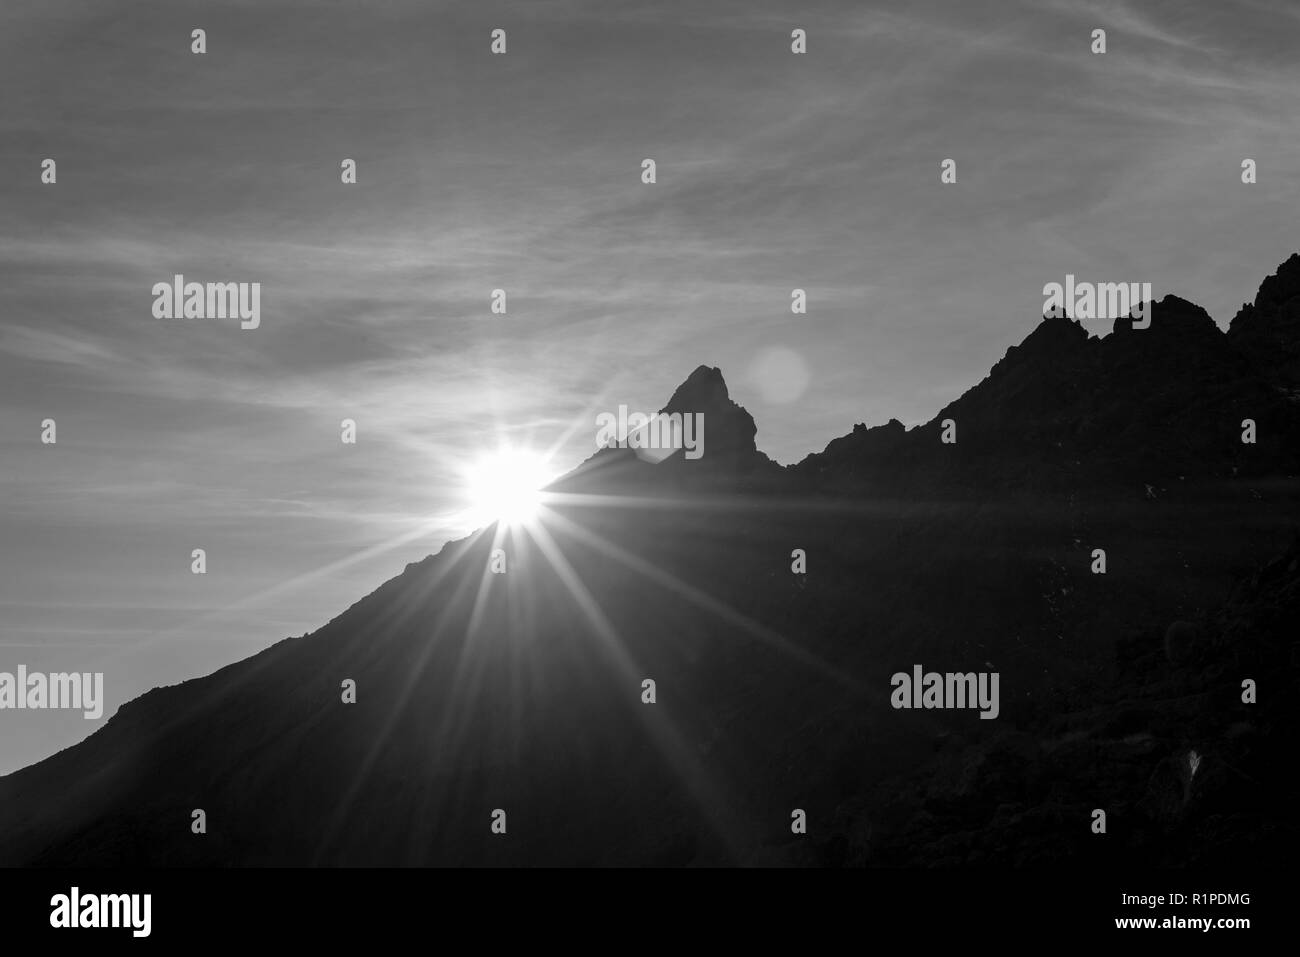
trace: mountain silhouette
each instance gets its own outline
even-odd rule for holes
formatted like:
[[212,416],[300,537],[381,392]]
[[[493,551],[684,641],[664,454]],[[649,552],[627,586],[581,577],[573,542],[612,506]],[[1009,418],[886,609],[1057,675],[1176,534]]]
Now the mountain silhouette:
[[1300,254],[1293,254],[1275,273],[1264,280],[1252,305],[1245,304],[1231,323],[1228,335],[1233,345],[1249,358],[1268,378],[1292,394],[1300,389]]
[[700,416],[704,422],[703,443],[707,453],[691,461],[681,449],[666,455],[641,456],[632,448],[608,447],[600,450],[582,465],[553,483],[552,488],[559,493],[600,492],[604,489],[663,493],[683,486],[697,492],[714,485],[721,494],[780,480],[783,469],[756,447],[757,424],[747,410],[732,400],[720,369],[700,365],[677,388],[658,415]]
[[[906,433],[897,421],[876,429],[862,429],[831,443],[824,452],[809,456],[795,468],[834,481],[869,482],[880,487],[915,488],[918,482],[964,487],[978,493],[995,485],[1059,490],[1199,478],[1225,478],[1279,471],[1294,475],[1300,462],[1293,381],[1277,363],[1263,364],[1234,346],[1238,340],[1221,332],[1203,308],[1171,295],[1153,304],[1150,329],[1134,330],[1129,319],[1116,320],[1114,332],[1102,338],[1090,336],[1076,320],[1049,316],[1018,346],[1012,347],[983,380],[919,428]],[[957,423],[958,442],[946,449],[938,439],[945,418]],[[1258,440],[1253,446],[1239,442],[1243,418],[1256,421]]]
[[[863,424],[788,468],[760,452],[754,418],[731,397],[720,370],[700,365],[659,411],[704,416],[704,456],[674,453],[656,464],[623,447],[604,448],[551,487],[555,499],[540,530],[488,528],[410,566],[324,626],[206,676],[133,699],[84,742],[0,780],[0,865],[1069,865],[1289,862],[1297,850],[1291,753],[1300,594],[1296,507],[1300,484],[1300,256],[1291,256],[1223,333],[1202,308],[1171,295],[1153,304],[1148,330],[1121,319],[1100,338],[1065,317],[1046,317],[978,383],[921,426]],[[891,705],[891,676],[919,665],[938,672],[998,672],[1002,699],[996,721],[967,710],[898,710]],[[493,548],[507,553],[506,574],[489,571]],[[1094,810],[1107,811],[1107,834],[1091,833]],[[1258,683],[1258,703],[1243,701],[1243,680]],[[807,834],[791,831],[796,809],[807,815]],[[343,703],[342,684],[355,681],[356,703]],[[206,834],[191,829],[196,809],[206,814]],[[492,832],[495,811],[505,812],[506,833]]]

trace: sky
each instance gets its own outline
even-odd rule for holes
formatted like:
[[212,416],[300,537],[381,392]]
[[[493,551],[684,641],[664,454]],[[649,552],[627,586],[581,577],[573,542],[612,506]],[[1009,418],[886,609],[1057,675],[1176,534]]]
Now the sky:
[[[717,366],[758,425],[758,447],[788,465],[863,422],[919,424],[979,380],[1042,316],[1044,284],[1065,278],[1143,282],[1201,304],[1224,327],[1269,272],[1299,249],[1300,5],[1289,0],[861,2],[806,0],[424,2],[5,0],[0,22],[0,670],[105,672],[104,720],[63,712],[0,711],[0,774],[77,742],[138,693],[199,675],[325,623],[392,575],[463,534],[463,469],[503,441],[552,451],[559,472],[592,453],[599,411],[659,408],[696,365]],[[261,282],[261,324],[154,318],[152,286],[179,273],[196,282]],[[791,289],[807,290],[808,315],[790,313]],[[191,574],[191,549],[206,549],[208,573]],[[343,418],[357,421],[356,445],[339,441]],[[1258,163],[1258,183],[1241,184],[1242,159]],[[506,316],[488,309],[495,288],[507,290]],[[506,30],[507,53],[489,52],[494,28]],[[45,418],[57,421],[57,444],[39,441]],[[192,29],[206,30],[207,53],[191,53]],[[807,31],[807,53],[790,52],[793,29]],[[342,160],[356,160],[357,183],[341,183]],[[57,182],[41,183],[43,159],[56,159]],[[956,160],[957,183],[940,182],[944,159]],[[1095,28],[1107,30],[1107,52],[1090,51]],[[655,159],[657,182],[642,183],[642,159]]]

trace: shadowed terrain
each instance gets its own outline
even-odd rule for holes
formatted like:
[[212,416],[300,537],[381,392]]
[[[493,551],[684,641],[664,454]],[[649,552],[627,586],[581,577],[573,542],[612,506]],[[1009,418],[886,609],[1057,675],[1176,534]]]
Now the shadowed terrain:
[[[604,449],[556,484],[540,528],[487,529],[411,566],[326,625],[205,677],[141,695],[81,744],[0,780],[0,863],[49,865],[1046,864],[1281,862],[1295,855],[1293,741],[1300,587],[1297,504],[1300,488],[1300,254],[1269,277],[1224,333],[1200,307],[1171,295],[1154,305],[1151,328],[1090,337],[1076,321],[1047,317],[982,380],[921,427],[861,425],[795,465],[783,468],[756,449],[756,426],[713,367],[696,368],[664,407],[705,415],[705,456],[648,464],[627,449]],[[930,671],[998,671],[1001,714],[892,709],[890,677],[917,664]],[[507,552],[507,574],[488,572],[493,547]],[[1092,809],[1107,810],[1107,835],[1090,833]],[[807,811],[808,835],[791,834],[792,809]],[[488,829],[495,808],[508,812],[506,836]],[[192,809],[207,812],[207,834],[190,833]],[[1259,704],[1241,702],[1245,678],[1259,683]],[[807,574],[791,573],[793,549],[807,553]],[[356,681],[356,704],[341,703],[343,680]],[[644,678],[656,681],[656,703],[641,702]],[[1091,572],[1096,548],[1106,550],[1106,574]],[[1242,443],[1243,419],[1254,420],[1258,441]],[[940,441],[945,419],[955,422],[956,444]]]

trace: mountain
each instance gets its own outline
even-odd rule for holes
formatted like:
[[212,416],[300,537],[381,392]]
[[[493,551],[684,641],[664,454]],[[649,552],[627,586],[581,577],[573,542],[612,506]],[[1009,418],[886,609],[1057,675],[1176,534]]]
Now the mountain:
[[757,425],[750,413],[731,398],[720,369],[701,365],[687,377],[657,414],[663,416],[697,416],[703,420],[702,442],[706,453],[693,460],[681,452],[662,459],[661,453],[639,454],[636,449],[611,446],[598,450],[589,460],[550,486],[559,493],[640,492],[662,496],[682,487],[698,494],[711,485],[722,495],[781,484],[784,469],[756,448]]
[[1252,305],[1245,303],[1231,323],[1228,335],[1233,345],[1245,355],[1270,379],[1293,395],[1300,390],[1300,254],[1293,254],[1275,273],[1264,280]]
[[[796,470],[835,482],[868,483],[875,487],[914,488],[918,481],[979,492],[994,485],[1059,490],[1108,486],[1120,488],[1183,480],[1179,476],[1226,480],[1278,470],[1294,474],[1300,461],[1296,413],[1300,381],[1274,362],[1261,364],[1254,353],[1240,349],[1241,337],[1222,333],[1203,309],[1174,295],[1153,304],[1150,329],[1134,330],[1128,320],[1116,320],[1114,332],[1103,338],[1088,335],[1077,321],[1049,316],[1018,346],[1011,347],[986,378],[919,428],[906,433],[897,421],[876,429],[856,430],[798,464]],[[957,424],[957,444],[945,448],[938,439],[946,418]],[[1256,422],[1257,441],[1249,446],[1240,441],[1243,419]],[[1279,323],[1269,335],[1288,333]],[[1288,309],[1300,308],[1294,296]]]
[[[1149,330],[1122,321],[1103,338],[1062,317],[1047,317],[982,380],[920,427],[861,425],[789,468],[758,451],[756,425],[715,368],[697,367],[659,411],[704,415],[704,456],[649,462],[629,448],[604,448],[552,487],[558,498],[540,531],[486,529],[412,565],[323,627],[206,676],[132,700],[83,743],[0,780],[0,864],[75,865],[840,865],[1111,865],[1290,862],[1297,847],[1289,729],[1294,727],[1300,549],[1296,542],[1300,431],[1295,362],[1298,257],[1290,257],[1224,333],[1201,308],[1171,295],[1153,305]],[[970,709],[895,709],[893,675],[924,671],[998,673],[1001,700],[995,720]],[[507,552],[507,573],[489,571],[493,548]],[[1096,808],[1108,812],[1106,835],[1090,830]],[[807,834],[791,832],[793,810],[806,812]],[[207,833],[191,832],[193,810],[206,812]],[[1258,703],[1242,701],[1244,680],[1258,683]],[[506,812],[506,834],[491,831],[496,809]],[[345,681],[355,682],[356,703],[343,703]]]

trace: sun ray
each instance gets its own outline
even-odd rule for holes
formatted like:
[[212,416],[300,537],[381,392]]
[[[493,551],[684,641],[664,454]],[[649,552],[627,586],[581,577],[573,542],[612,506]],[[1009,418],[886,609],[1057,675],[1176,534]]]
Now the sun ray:
[[[706,816],[734,859],[738,859],[742,842],[737,824],[726,810],[734,803],[724,799],[719,787],[694,755],[673,723],[661,713],[652,721],[644,710],[634,703],[637,713],[654,746],[674,770]],[[639,686],[642,675],[615,627],[542,524],[538,523],[531,531],[542,553],[584,615],[598,640],[598,647],[605,652],[623,680],[632,688]]]
[[581,526],[557,512],[549,512],[548,518],[569,534],[655,582],[739,628],[778,651],[809,667],[826,677],[859,693],[866,690],[859,681],[848,676],[810,652],[732,608],[727,604],[688,584],[644,559],[624,549],[600,535]]
[[[424,643],[419,656],[409,670],[407,679],[389,710],[383,726],[365,755],[348,791],[340,797],[330,821],[324,830],[318,848],[318,860],[340,829],[346,824],[348,812],[378,759],[397,721],[419,685],[442,629],[442,619],[457,603],[464,590],[474,579],[465,578],[443,606],[444,610],[435,623],[430,640]],[[429,593],[459,567],[461,555],[445,562],[425,588]],[[395,631],[412,613],[416,606],[413,602],[389,628]],[[486,529],[475,533],[475,540],[486,533]],[[495,547],[499,530],[493,527]],[[480,579],[479,592],[483,591],[484,583]],[[467,549],[462,554],[469,554],[473,549]]]

